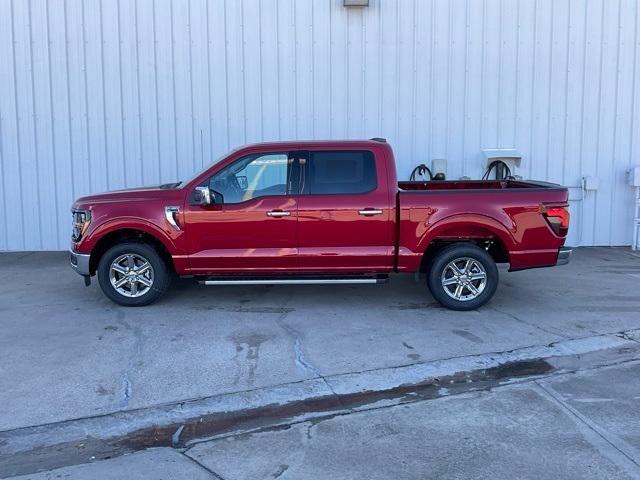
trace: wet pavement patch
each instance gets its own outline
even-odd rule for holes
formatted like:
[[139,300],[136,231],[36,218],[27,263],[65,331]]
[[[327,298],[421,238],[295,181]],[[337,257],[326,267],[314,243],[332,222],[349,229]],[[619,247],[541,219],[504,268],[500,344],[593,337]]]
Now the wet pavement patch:
[[[422,383],[405,385],[385,390],[360,392],[348,394],[323,396],[285,404],[277,404],[229,413],[219,413],[188,420],[182,423],[156,427],[134,432],[114,443],[131,450],[162,446],[183,446],[191,440],[227,433],[232,431],[253,429],[284,421],[291,421],[302,415],[311,414],[344,413],[385,400],[404,403],[436,398],[442,396],[471,390],[484,389],[497,385],[499,381],[523,377],[541,375],[552,371],[554,367],[542,359],[535,359],[511,362],[492,368],[460,373],[440,378],[429,379]],[[446,387],[445,394],[441,388]],[[178,430],[180,434],[176,437]]]
[[553,366],[543,359],[534,359],[532,360],[526,360],[506,363],[496,367],[486,370],[487,377],[495,379],[502,379],[522,377],[545,374],[553,370]]

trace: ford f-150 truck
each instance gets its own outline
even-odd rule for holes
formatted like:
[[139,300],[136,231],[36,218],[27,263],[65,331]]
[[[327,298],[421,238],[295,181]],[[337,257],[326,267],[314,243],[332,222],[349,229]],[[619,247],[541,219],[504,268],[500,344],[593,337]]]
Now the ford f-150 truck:
[[424,275],[432,296],[444,306],[458,310],[471,310],[484,304],[494,295],[498,282],[497,263],[508,263],[511,271],[568,263],[571,250],[563,246],[569,225],[568,189],[551,183],[515,180],[398,182],[393,151],[382,138],[363,141],[298,141],[255,144],[239,148],[187,181],[148,188],[122,190],[79,198],[72,206],[73,230],[70,257],[73,268],[89,282],[95,274],[105,295],[118,304],[129,306],[148,305],[167,291],[173,275],[193,277],[205,284],[383,283],[392,272],[412,272]]

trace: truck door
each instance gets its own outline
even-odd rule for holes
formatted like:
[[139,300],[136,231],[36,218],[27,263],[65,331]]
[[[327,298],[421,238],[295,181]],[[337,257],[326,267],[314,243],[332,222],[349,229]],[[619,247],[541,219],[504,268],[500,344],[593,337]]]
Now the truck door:
[[343,273],[392,271],[393,267],[393,226],[392,217],[395,205],[390,205],[389,189],[384,158],[371,151],[362,149],[328,150],[320,148],[307,150],[300,161],[300,195],[298,199],[299,268],[306,272]]
[[185,207],[190,268],[193,273],[251,273],[287,271],[294,271],[298,268],[297,245],[298,238],[297,225],[297,211],[298,165],[292,152],[261,152],[242,157],[216,173],[205,182],[214,193],[215,203],[211,205],[190,204]]

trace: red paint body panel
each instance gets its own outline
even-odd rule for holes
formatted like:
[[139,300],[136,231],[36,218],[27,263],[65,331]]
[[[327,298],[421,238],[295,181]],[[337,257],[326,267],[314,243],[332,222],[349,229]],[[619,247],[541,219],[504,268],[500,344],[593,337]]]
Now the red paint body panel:
[[[389,193],[397,188],[395,180],[390,181],[387,172],[387,164],[390,155],[393,162],[391,150],[387,144],[377,143],[371,145],[366,145],[366,149],[373,152],[375,160],[377,187],[369,193],[341,195],[300,195],[298,201],[299,248],[300,269],[305,272],[343,273],[358,272],[388,272],[393,270],[394,264],[395,229],[395,199]],[[364,149],[361,145],[340,146],[340,151]],[[373,215],[360,215],[360,210],[379,210],[383,213]],[[325,145],[306,147],[308,151],[328,149]]]
[[399,255],[398,270],[414,271],[418,268],[423,254],[430,243],[435,240],[452,240],[468,238],[498,238],[508,252],[511,270],[555,265],[559,248],[564,245],[564,238],[555,235],[540,212],[541,203],[568,204],[568,191],[563,188],[522,188],[490,190],[474,189],[419,191],[403,191],[399,193],[400,212]]
[[[388,144],[374,141],[313,141],[309,142],[282,142],[250,145],[237,150],[178,188],[148,188],[119,191],[79,198],[72,208],[91,210],[92,221],[81,240],[71,245],[77,253],[90,253],[105,235],[124,229],[141,231],[156,238],[172,256],[177,274],[182,275],[319,272],[324,273],[383,273],[395,270],[409,272],[418,270],[424,253],[432,242],[471,239],[495,240],[505,247],[512,270],[554,265],[565,238],[556,235],[541,213],[542,204],[567,205],[568,193],[566,188],[551,184],[511,181],[397,182],[393,152]],[[195,188],[224,167],[250,154],[273,152],[311,152],[315,150],[366,150],[373,153],[376,167],[376,188],[368,193],[343,195],[300,195],[297,191],[283,196],[271,195],[235,204],[192,205],[191,199]],[[175,230],[166,219],[164,209],[168,206],[179,206],[177,221],[181,231]],[[268,211],[290,211],[288,217],[268,217]],[[359,210],[382,210],[378,215],[360,215]]]
[[[283,196],[284,197],[264,197],[239,204],[202,206],[186,205],[185,210],[185,229],[188,234],[188,244],[191,273],[235,273],[239,271],[265,273],[298,269],[297,247],[298,225],[296,213],[297,203],[295,198]],[[290,212],[291,216],[278,218],[267,217],[266,212],[277,210]]]

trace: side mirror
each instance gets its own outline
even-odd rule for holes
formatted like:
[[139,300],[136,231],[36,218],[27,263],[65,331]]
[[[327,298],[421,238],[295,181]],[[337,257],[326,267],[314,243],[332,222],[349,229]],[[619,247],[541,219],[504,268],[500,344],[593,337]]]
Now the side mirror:
[[209,205],[213,203],[212,200],[211,192],[208,186],[197,186],[194,192],[194,203],[201,205]]

